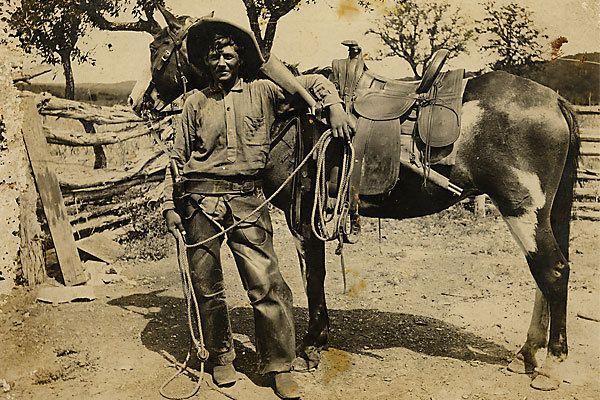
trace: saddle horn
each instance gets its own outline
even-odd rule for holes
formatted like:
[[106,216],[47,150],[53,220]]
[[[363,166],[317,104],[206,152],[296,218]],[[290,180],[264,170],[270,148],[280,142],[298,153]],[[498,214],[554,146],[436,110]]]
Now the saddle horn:
[[166,9],[163,5],[159,3],[156,7],[160,12],[163,16],[167,24],[168,28],[172,30],[172,31],[176,31],[181,28],[181,25],[178,20],[176,16]]

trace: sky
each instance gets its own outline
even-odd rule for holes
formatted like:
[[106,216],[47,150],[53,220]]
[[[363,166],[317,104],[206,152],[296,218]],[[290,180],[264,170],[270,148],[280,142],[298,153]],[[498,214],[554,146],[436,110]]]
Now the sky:
[[[357,39],[366,54],[374,54],[383,47],[376,36],[364,34],[374,23],[380,12],[370,13],[359,11],[340,12],[344,6],[356,4],[356,0],[317,0],[315,5],[303,4],[298,11],[293,11],[280,20],[272,52],[289,63],[300,63],[300,69],[329,65],[332,59],[346,57],[347,49],[339,43],[347,39]],[[137,79],[141,69],[149,64],[149,54],[148,45],[152,39],[148,33],[91,31],[82,47],[87,50],[93,50],[93,56],[96,60],[95,67],[87,64],[73,66],[75,82],[117,82]],[[567,37],[569,42],[562,46],[564,54],[600,51],[600,0],[520,0],[520,4],[526,6],[535,13],[533,17],[537,27],[542,28],[550,40],[561,35]],[[249,27],[242,0],[166,0],[167,5],[173,13],[178,15],[203,16],[214,10],[216,16]],[[407,63],[396,57],[376,61],[368,61],[368,66],[376,73],[395,78],[412,75]],[[489,60],[479,49],[479,45],[471,45],[470,53],[449,61],[449,67],[477,70],[483,68]],[[473,21],[483,17],[483,9],[480,4],[481,0],[445,0],[455,6],[460,7],[466,20]],[[61,67],[56,67],[54,73],[38,78],[33,82],[64,82]],[[498,0],[499,5],[506,0]]]

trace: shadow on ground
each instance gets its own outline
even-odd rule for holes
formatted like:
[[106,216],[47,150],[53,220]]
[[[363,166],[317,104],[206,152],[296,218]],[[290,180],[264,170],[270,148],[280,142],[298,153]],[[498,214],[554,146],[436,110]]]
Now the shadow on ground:
[[[330,346],[347,352],[381,358],[370,351],[392,348],[403,348],[419,353],[431,356],[442,356],[467,361],[476,361],[492,364],[504,365],[513,354],[505,347],[475,335],[447,322],[433,318],[410,314],[386,312],[370,309],[354,309],[350,310],[329,310],[331,323]],[[141,333],[141,341],[148,349],[159,353],[164,350],[182,363],[185,359],[189,344],[187,316],[183,299],[169,296],[161,296],[162,290],[130,295],[111,300],[108,304],[126,309],[133,307],[149,321]],[[261,386],[265,384],[256,373],[257,355],[252,349],[237,340],[235,344],[237,355],[235,363],[237,369],[245,374],[253,381]],[[236,308],[231,311],[233,332],[248,336],[254,344],[254,332],[253,313],[251,308]],[[306,329],[308,316],[307,309],[296,307],[294,311],[298,340]],[[147,312],[139,312],[139,309],[147,309]]]

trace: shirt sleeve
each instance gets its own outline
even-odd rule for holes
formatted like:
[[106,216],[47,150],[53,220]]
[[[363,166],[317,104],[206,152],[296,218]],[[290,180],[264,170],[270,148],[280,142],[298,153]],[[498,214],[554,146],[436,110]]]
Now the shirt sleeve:
[[302,75],[297,77],[302,86],[310,92],[314,96],[317,101],[321,103],[323,108],[325,108],[335,104],[342,103],[334,84],[322,75],[316,74],[309,74],[307,75]]
[[[325,108],[335,104],[342,103],[334,84],[322,75],[316,74],[309,74],[305,75],[301,75],[296,77],[301,85],[320,103],[323,108]],[[287,93],[280,87],[271,81],[267,81],[271,94],[276,102],[287,101]]]
[[163,201],[163,213],[168,210],[175,209],[173,194],[173,180],[170,166],[170,162],[174,160],[180,172],[190,155],[190,137],[195,131],[195,111],[191,102],[192,96],[184,103],[182,114],[177,118],[175,118],[175,133],[173,149],[170,155],[170,161],[166,168],[164,190],[162,195]]

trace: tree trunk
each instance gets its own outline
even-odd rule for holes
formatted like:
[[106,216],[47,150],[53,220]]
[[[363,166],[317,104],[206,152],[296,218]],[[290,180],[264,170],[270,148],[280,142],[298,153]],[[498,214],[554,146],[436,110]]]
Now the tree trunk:
[[60,54],[61,60],[63,67],[65,79],[65,98],[67,99],[74,100],[75,96],[75,87],[70,55],[70,52],[65,52]]
[[246,7],[248,20],[249,20],[250,27],[252,31],[263,54],[265,54],[265,45],[260,27],[259,20],[259,11],[253,1],[249,1],[243,0]]
[[265,55],[269,55],[274,41],[277,26],[279,18],[271,17],[268,22],[265,32],[263,43],[263,51]]
[[418,72],[418,65],[412,61],[408,60],[407,60],[413,72],[415,80],[420,80],[422,76]]

